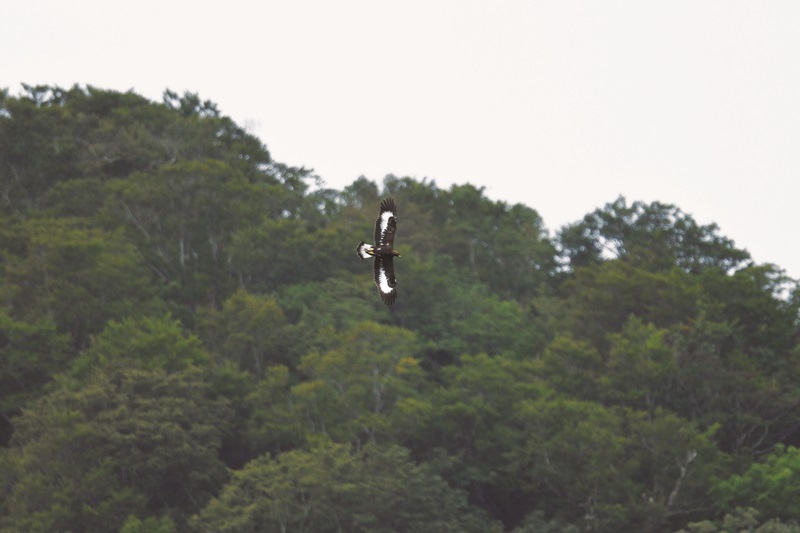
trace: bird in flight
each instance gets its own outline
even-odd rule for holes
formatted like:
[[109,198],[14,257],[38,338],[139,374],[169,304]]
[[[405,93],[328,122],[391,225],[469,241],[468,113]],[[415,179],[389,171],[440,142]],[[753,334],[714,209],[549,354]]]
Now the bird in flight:
[[390,306],[396,301],[397,295],[396,287],[397,283],[394,272],[393,258],[401,256],[393,247],[397,221],[395,204],[393,198],[387,198],[380,203],[380,213],[375,224],[374,245],[370,245],[362,241],[357,248],[358,257],[363,260],[370,257],[374,257],[374,277],[382,302]]

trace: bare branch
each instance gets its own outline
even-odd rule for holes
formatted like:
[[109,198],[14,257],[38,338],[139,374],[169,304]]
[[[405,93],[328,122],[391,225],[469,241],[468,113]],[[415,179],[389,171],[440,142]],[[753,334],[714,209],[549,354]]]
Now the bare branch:
[[696,458],[697,454],[696,450],[691,450],[687,452],[685,461],[682,462],[681,460],[676,458],[676,462],[680,470],[680,474],[670,495],[667,502],[667,509],[670,509],[673,505],[681,487],[682,482],[686,475],[688,467],[693,461]]

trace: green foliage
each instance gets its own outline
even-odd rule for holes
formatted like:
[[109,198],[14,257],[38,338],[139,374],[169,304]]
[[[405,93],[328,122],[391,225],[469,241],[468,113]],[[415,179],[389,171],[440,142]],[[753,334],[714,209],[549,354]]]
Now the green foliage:
[[175,525],[173,520],[167,516],[160,518],[152,517],[142,520],[135,516],[130,516],[126,521],[120,531],[120,533],[175,533]]
[[797,284],[788,278],[778,269],[772,265],[748,266],[727,276],[717,271],[706,272],[702,279],[704,293],[702,298],[708,316],[714,320],[728,324],[733,328],[728,342],[746,354],[755,358],[764,371],[781,370],[786,360],[783,355],[798,343],[797,326],[800,315],[800,299],[787,297],[797,288]]
[[744,474],[733,476],[716,484],[713,490],[717,506],[721,509],[730,509],[736,505],[745,505],[757,509],[762,516],[800,521],[800,512],[796,504],[800,491],[800,449],[790,446],[778,445],[773,453],[769,454],[763,462],[752,464]]
[[576,398],[588,400],[600,398],[601,383],[598,377],[603,375],[604,369],[604,362],[598,350],[588,342],[579,340],[560,334],[549,343],[542,356],[537,362],[537,373],[556,391]]
[[669,518],[708,502],[704,492],[715,469],[718,455],[708,433],[701,433],[688,421],[660,410],[650,415],[639,411],[606,409],[598,404],[556,396],[521,401],[515,410],[515,418],[522,427],[518,444],[507,452],[506,474],[538,503],[538,509],[561,521],[576,523],[585,519],[591,528],[602,531],[631,530],[658,530],[664,528]]
[[123,180],[116,180],[110,187],[113,195],[110,207],[127,222],[126,227],[131,238],[144,253],[149,265],[165,283],[174,283],[179,287],[181,303],[191,306],[219,301],[231,292],[232,280],[227,276],[230,244],[237,226],[243,223],[254,224],[261,216],[256,207],[258,200],[266,198],[266,190],[255,183],[251,183],[243,173],[233,165],[219,160],[197,161],[183,161],[161,166],[156,171],[135,173]]
[[285,360],[289,342],[287,338],[288,324],[283,311],[274,299],[258,296],[239,290],[224,302],[221,310],[204,308],[198,312],[198,329],[207,346],[222,359],[233,362],[240,368],[251,372],[258,377],[262,376],[266,367]]
[[559,241],[572,268],[596,264],[609,257],[622,259],[655,271],[668,270],[676,266],[688,272],[697,273],[710,269],[716,269],[726,272],[743,265],[749,258],[749,254],[743,250],[736,249],[731,240],[718,235],[718,227],[714,224],[701,226],[692,217],[674,206],[657,202],[648,205],[642,202],[635,202],[628,207],[625,197],[619,197],[616,201],[585,216],[581,222],[563,228],[559,234]]
[[[64,335],[58,335],[55,326],[46,316],[36,318],[34,323],[16,320],[9,315],[7,310],[0,308],[0,351],[3,361],[0,367],[0,390],[4,391],[0,397],[0,413],[5,418],[18,414],[25,403],[33,399],[42,392],[42,388],[51,378],[54,373],[65,368],[69,352],[68,348],[69,344]],[[4,430],[0,435],[0,443],[5,444],[10,435]]]
[[376,290],[374,284],[364,282],[364,274],[358,275],[343,275],[320,282],[300,283],[284,287],[277,297],[282,308],[291,322],[286,335],[292,339],[292,345],[286,348],[295,364],[304,354],[328,347],[330,339],[323,332],[348,330],[365,321],[389,321],[390,315],[383,313],[384,306],[376,297]]
[[368,446],[358,451],[350,451],[349,446],[322,441],[311,450],[298,450],[282,454],[275,459],[264,455],[245,466],[192,523],[194,531],[235,533],[253,531],[272,532],[295,531],[336,532],[342,531],[380,533],[399,532],[490,532],[490,525],[470,510],[463,495],[452,489],[427,466],[414,464],[407,450],[397,446]]
[[428,349],[434,359],[438,362],[451,360],[463,353],[518,354],[529,356],[542,349],[545,339],[544,325],[535,317],[531,309],[512,299],[502,299],[486,285],[472,281],[459,273],[458,269],[447,256],[425,261],[403,255],[401,260],[403,271],[403,301],[396,306],[395,322],[420,334],[428,343]]
[[210,398],[208,386],[196,369],[168,375],[159,370],[115,369],[107,372],[99,371],[75,387],[63,387],[41,398],[17,420],[10,459],[13,471],[4,526],[16,531],[111,531],[123,526],[121,520],[132,514],[143,516],[149,511],[169,512],[178,521],[185,519],[187,513],[196,512],[227,478],[227,470],[217,457],[229,412],[226,400]]
[[443,250],[460,263],[466,265],[497,292],[506,297],[523,298],[533,296],[554,267],[555,250],[545,235],[542,220],[534,210],[518,204],[509,208],[506,204],[486,202],[482,195],[483,190],[467,185],[452,187],[448,195],[451,207],[446,227],[447,233],[443,241],[447,247]]
[[123,93],[76,86],[68,90],[55,87],[27,87],[24,96],[3,99],[0,120],[0,139],[4,139],[4,149],[0,154],[0,184],[4,209],[9,212],[22,212],[41,206],[48,189],[57,183],[76,178],[108,178],[123,177],[138,171],[146,171],[180,160],[215,158],[259,172],[259,168],[271,163],[270,155],[259,141],[234,124],[230,119],[212,111],[213,104],[199,102],[197,96],[188,94],[181,99],[170,92],[165,98],[167,105],[156,105],[131,92]]
[[299,367],[308,379],[292,388],[293,396],[304,412],[312,431],[325,434],[340,442],[376,442],[391,431],[390,416],[400,399],[414,396],[416,389],[423,379],[422,371],[415,356],[418,348],[414,335],[409,331],[368,322],[364,322],[341,334],[334,334],[334,344],[325,354],[311,353],[304,357]]
[[304,221],[293,219],[264,219],[260,225],[245,228],[236,233],[232,245],[233,265],[239,276],[247,286],[257,291],[275,291],[280,285],[312,281],[320,281],[336,273],[336,266],[355,256],[354,252],[355,248],[341,246],[331,250],[328,242],[342,242],[339,228],[335,227],[321,229],[307,226]]
[[89,177],[87,178],[79,178],[57,183],[47,190],[44,201],[46,213],[50,216],[65,218],[82,218],[88,222],[101,217],[103,208],[110,194],[108,183],[97,177]]
[[791,381],[797,374],[800,353],[796,349],[782,353],[780,367],[773,370],[767,365],[774,359],[747,355],[737,340],[737,327],[733,324],[710,321],[705,313],[694,322],[677,330],[671,342],[678,359],[678,371],[676,377],[676,393],[671,397],[670,408],[707,426],[717,423],[722,426],[718,435],[722,449],[747,456],[753,450],[767,450],[782,438],[794,433],[798,423],[797,409],[796,381]]
[[[432,182],[428,189],[408,178],[398,179],[390,175],[385,181],[386,195],[395,197],[399,205],[408,206],[409,214],[399,213],[403,234],[403,243],[408,242],[411,246],[419,245],[419,253],[424,257],[449,256],[469,276],[487,285],[502,298],[513,298],[525,303],[539,292],[554,270],[556,251],[547,234],[542,220],[536,211],[520,204],[510,206],[502,202],[493,202],[484,197],[483,189],[468,185],[453,185],[449,191],[439,191]],[[406,229],[406,218],[410,225]]]
[[249,443],[253,456],[266,452],[275,454],[298,447],[305,442],[307,430],[302,403],[292,394],[289,370],[286,366],[273,366],[267,368],[262,378],[243,401],[248,414],[244,430],[245,435],[244,440]]
[[609,335],[611,345],[607,363],[607,378],[603,380],[606,387],[605,396],[615,403],[645,410],[652,413],[656,407],[666,405],[670,397],[677,365],[673,350],[668,344],[666,338],[668,332],[651,324],[645,325],[639,318],[633,317],[623,327],[622,332]]
[[516,417],[522,425],[526,441],[508,451],[507,475],[516,475],[525,492],[549,494],[550,512],[560,518],[572,521],[583,516],[603,529],[614,524],[632,492],[631,481],[627,473],[625,441],[622,437],[622,421],[619,415],[596,404],[561,398],[543,398],[520,402],[516,410]]
[[175,372],[193,367],[206,365],[210,358],[198,338],[185,334],[178,322],[168,316],[158,319],[145,317],[140,319],[125,319],[120,322],[111,321],[103,332],[94,339],[91,348],[82,353],[73,366],[75,375],[83,377],[93,372],[95,368],[116,367],[127,367],[166,370],[168,372]]
[[[615,201],[551,236],[534,208],[493,201],[471,184],[440,189],[431,181],[388,175],[380,185],[362,177],[340,191],[328,188],[309,170],[274,162],[265,146],[197,94],[165,91],[163,103],[92,87],[24,86],[19,96],[0,89],[0,531],[511,531],[796,531],[800,391],[800,286],[773,265],[756,265],[712,224],[703,226],[671,204]],[[389,309],[377,298],[369,263],[355,258],[354,245],[372,237],[377,203],[390,195],[398,204],[398,303]]]
[[519,487],[504,470],[509,460],[504,455],[519,445],[517,428],[518,424],[511,416],[516,406],[527,399],[550,395],[548,388],[537,379],[535,365],[529,360],[518,360],[479,354],[475,356],[464,355],[456,363],[443,369],[440,377],[442,384],[430,392],[428,403],[418,402],[412,406],[418,428],[413,434],[412,447],[421,451],[434,463],[441,462],[441,451],[453,459],[444,462],[443,471],[450,482],[468,491],[471,499],[508,524],[518,521],[529,504],[518,501]]
[[513,533],[578,533],[583,530],[577,525],[567,523],[557,520],[547,520],[544,516],[544,512],[538,511],[527,515],[522,524],[513,529]]
[[30,220],[19,227],[22,242],[19,249],[7,253],[5,271],[6,283],[0,290],[0,300],[12,309],[13,316],[22,319],[46,316],[55,323],[57,332],[70,335],[74,348],[79,350],[87,347],[90,335],[100,332],[108,320],[150,311],[158,306],[154,298],[156,294],[148,272],[136,248],[116,233],[84,228],[80,222],[69,219],[42,218]]
[[686,528],[675,533],[724,533],[745,531],[756,533],[800,533],[800,526],[795,522],[784,523],[779,519],[770,519],[764,522],[761,521],[760,514],[756,509],[750,507],[746,508],[737,507],[732,513],[726,514],[721,521],[713,522],[709,520],[698,522],[689,523]]
[[561,328],[575,337],[586,339],[596,346],[607,348],[607,335],[620,331],[632,314],[648,323],[652,323],[659,327],[663,327],[682,322],[696,313],[698,290],[692,277],[678,269],[660,272],[650,271],[624,261],[606,261],[591,268],[581,268],[563,283],[561,307],[557,312]]

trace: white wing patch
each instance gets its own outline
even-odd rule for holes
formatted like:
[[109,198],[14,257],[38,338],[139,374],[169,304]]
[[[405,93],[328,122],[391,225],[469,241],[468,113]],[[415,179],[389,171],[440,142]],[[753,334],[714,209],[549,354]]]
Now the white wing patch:
[[389,285],[389,281],[386,275],[384,267],[379,269],[377,284],[381,292],[385,294],[389,294],[395,289]]
[[[391,211],[385,211],[381,213],[380,220],[380,235],[382,239],[388,227],[388,223],[390,218],[394,217],[394,213]],[[375,244],[381,244],[380,242]]]

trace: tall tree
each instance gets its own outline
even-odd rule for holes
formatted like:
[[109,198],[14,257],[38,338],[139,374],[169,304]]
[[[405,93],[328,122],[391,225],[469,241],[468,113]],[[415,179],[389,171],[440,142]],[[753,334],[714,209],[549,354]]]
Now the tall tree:
[[452,489],[427,466],[414,464],[407,451],[400,447],[371,445],[357,451],[351,451],[348,446],[323,441],[310,450],[297,450],[281,454],[275,459],[263,455],[237,472],[218,498],[213,500],[192,522],[194,531],[232,533],[256,531],[280,533],[286,531],[333,533],[342,531],[380,533],[405,531],[419,533],[500,531],[469,508],[463,494]]
[[13,428],[12,417],[19,415],[23,406],[43,393],[44,387],[52,378],[55,373],[66,369],[71,355],[70,344],[66,336],[58,333],[52,320],[44,316],[35,318],[32,322],[13,318],[6,309],[0,309],[0,392],[0,447],[7,444]]
[[595,264],[607,258],[621,258],[641,264],[651,270],[667,270],[674,266],[695,274],[711,267],[727,271],[743,266],[750,257],[746,251],[735,248],[733,241],[719,235],[717,224],[699,225],[692,216],[672,205],[655,202],[648,204],[638,201],[629,206],[624,196],[585,216],[582,221],[565,227],[559,233],[558,240],[571,268]]
[[143,370],[122,367],[107,371],[99,371],[78,386],[58,389],[39,400],[19,418],[7,460],[11,461],[12,476],[8,496],[8,513],[0,522],[9,531],[51,532],[56,531],[104,532],[118,530],[129,515],[170,514],[179,524],[186,521],[187,513],[197,512],[227,478],[227,470],[217,456],[229,417],[227,401],[209,397],[209,388],[196,369],[167,375],[163,370]]
[[294,399],[302,406],[311,431],[328,435],[337,441],[359,444],[380,441],[392,433],[389,416],[400,399],[413,395],[423,376],[416,357],[418,346],[414,335],[406,330],[365,322],[350,330],[334,336],[335,341],[330,350],[324,353],[309,353],[301,362],[300,369],[309,379],[292,388]]
[[287,352],[291,340],[287,338],[288,324],[282,309],[274,299],[253,295],[239,289],[223,303],[222,309],[206,308],[200,310],[198,314],[198,330],[206,345],[222,359],[233,361],[241,369],[250,371],[259,378],[263,375],[267,367],[281,363],[288,363]]
[[102,330],[108,320],[132,314],[149,312],[159,306],[154,299],[157,293],[151,282],[151,276],[137,251],[118,234],[85,227],[82,222],[72,219],[41,218],[29,220],[17,227],[21,238],[6,255],[5,284],[0,290],[0,298],[11,310],[11,316],[21,320],[48,318],[56,325],[57,332],[70,335],[74,349],[79,350],[88,346],[90,336]]
[[796,505],[796,498],[800,491],[800,448],[778,445],[772,453],[764,457],[762,461],[751,465],[742,475],[734,475],[727,479],[720,481],[714,488],[713,492],[718,507],[729,512],[739,506],[749,506],[755,508],[764,516],[770,518],[780,518],[786,520],[800,520],[800,512]]

